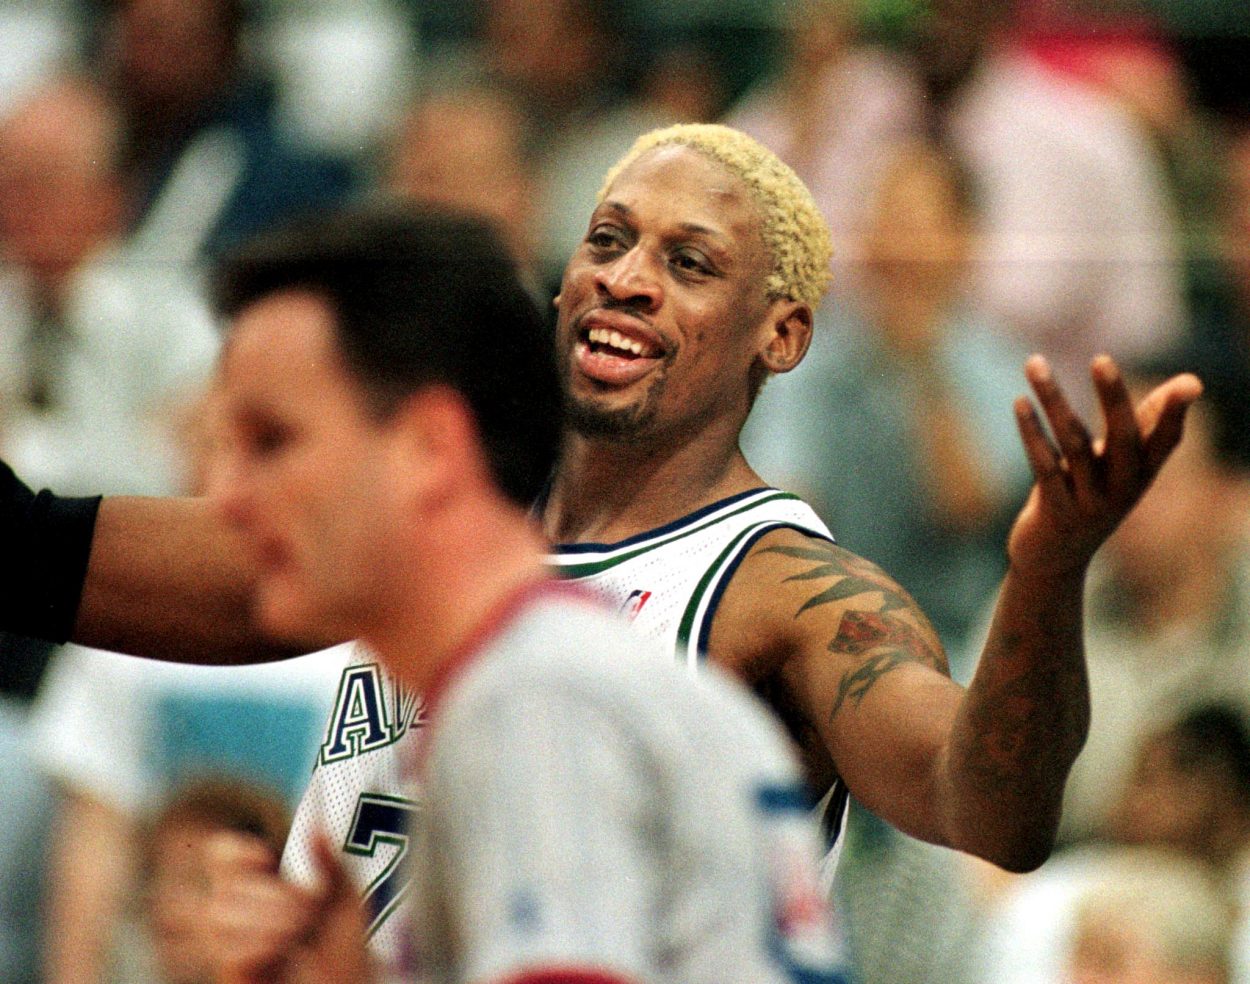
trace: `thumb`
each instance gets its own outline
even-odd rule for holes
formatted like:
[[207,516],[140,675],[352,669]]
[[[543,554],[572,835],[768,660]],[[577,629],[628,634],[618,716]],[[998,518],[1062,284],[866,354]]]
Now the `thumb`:
[[311,842],[311,855],[318,879],[317,891],[327,903],[345,896],[355,897],[357,892],[339,852],[324,831],[318,831],[313,834]]

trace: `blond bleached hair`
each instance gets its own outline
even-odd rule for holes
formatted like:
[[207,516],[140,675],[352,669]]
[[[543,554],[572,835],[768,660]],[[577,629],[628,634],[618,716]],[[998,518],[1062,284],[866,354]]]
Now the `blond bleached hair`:
[[760,212],[762,240],[773,261],[765,286],[769,298],[795,300],[817,307],[827,290],[832,277],[830,263],[833,251],[830,230],[805,184],[788,165],[757,141],[740,131],[720,124],[680,124],[644,133],[607,173],[597,199],[601,203],[619,174],[645,153],[662,146],[685,146],[719,163],[746,185]]

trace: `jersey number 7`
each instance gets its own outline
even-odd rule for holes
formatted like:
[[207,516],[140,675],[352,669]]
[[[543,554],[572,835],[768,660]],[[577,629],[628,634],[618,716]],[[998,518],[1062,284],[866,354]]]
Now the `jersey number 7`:
[[417,809],[416,803],[399,797],[365,793],[358,798],[356,810],[344,848],[347,853],[374,858],[380,847],[389,847],[395,852],[366,889],[364,901],[371,914],[368,935],[372,936],[401,902],[409,887],[404,861],[409,849],[408,822]]

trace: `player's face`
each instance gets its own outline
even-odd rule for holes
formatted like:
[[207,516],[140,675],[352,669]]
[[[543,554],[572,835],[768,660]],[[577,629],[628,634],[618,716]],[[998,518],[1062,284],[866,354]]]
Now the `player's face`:
[[719,164],[686,147],[664,147],[646,153],[622,172],[592,215],[587,234],[565,270],[559,303],[558,345],[573,429],[589,436],[631,437],[650,432],[689,436],[711,421],[725,421],[736,429],[746,417],[751,397],[749,378],[771,306],[764,291],[769,258],[761,237],[759,214],[744,184]]
[[311,632],[359,634],[362,621],[385,591],[386,545],[396,540],[388,524],[388,476],[395,474],[393,436],[387,424],[370,413],[334,342],[333,315],[328,305],[314,293],[291,290],[268,296],[239,313],[223,358],[217,392],[221,439],[210,469],[210,490],[223,517],[242,534],[257,564],[256,611],[265,629],[279,636],[307,636]]

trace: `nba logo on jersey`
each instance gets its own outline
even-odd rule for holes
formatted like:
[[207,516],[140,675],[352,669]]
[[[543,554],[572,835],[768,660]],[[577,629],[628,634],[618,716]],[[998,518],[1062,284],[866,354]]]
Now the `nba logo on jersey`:
[[652,592],[634,589],[621,605],[620,612],[626,619],[631,621],[636,618],[647,601],[651,596]]

